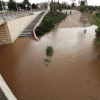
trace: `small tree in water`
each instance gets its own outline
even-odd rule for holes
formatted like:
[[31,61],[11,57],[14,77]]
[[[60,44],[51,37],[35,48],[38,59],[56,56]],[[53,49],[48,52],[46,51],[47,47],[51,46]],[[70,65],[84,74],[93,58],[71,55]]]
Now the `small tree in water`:
[[52,46],[48,46],[46,50],[46,54],[49,56],[52,56],[54,53],[53,47]]

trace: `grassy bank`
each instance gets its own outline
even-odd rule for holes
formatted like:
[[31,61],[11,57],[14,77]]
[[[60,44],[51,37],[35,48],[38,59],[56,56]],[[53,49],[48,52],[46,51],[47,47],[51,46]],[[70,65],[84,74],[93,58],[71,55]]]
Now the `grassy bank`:
[[100,12],[98,13],[97,13],[93,15],[92,16],[95,20],[98,26],[100,26]]
[[35,30],[37,36],[41,36],[45,34],[47,32],[49,32],[53,27],[54,29],[55,24],[59,23],[64,19],[66,18],[66,14],[59,12],[57,12],[56,16],[52,15],[52,13],[45,14],[47,15],[43,18],[42,22]]

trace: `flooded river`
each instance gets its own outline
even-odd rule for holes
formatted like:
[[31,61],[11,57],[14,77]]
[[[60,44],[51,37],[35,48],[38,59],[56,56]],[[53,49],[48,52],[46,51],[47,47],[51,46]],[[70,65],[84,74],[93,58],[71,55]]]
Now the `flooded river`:
[[[97,58],[98,55],[100,50],[95,48],[93,44],[94,38],[95,38],[95,34],[94,30],[97,26],[94,26],[87,28],[87,33],[83,33],[84,29],[82,28],[60,28],[56,31],[57,30],[54,30],[40,38],[39,42],[36,42],[34,39],[30,38],[19,38],[12,44],[8,45],[0,46],[0,72],[8,85],[18,100],[100,100],[100,59]],[[45,64],[44,59],[47,58],[45,50],[48,45],[51,45],[54,49],[54,55],[50,58],[48,58],[52,61],[47,64]]]

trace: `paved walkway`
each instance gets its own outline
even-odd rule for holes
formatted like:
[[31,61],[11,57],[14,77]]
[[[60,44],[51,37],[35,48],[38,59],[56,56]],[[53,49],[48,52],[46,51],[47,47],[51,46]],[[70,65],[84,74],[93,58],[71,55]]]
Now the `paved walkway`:
[[83,26],[81,20],[80,22],[81,13],[80,12],[76,13],[78,14],[68,15],[66,19],[61,22],[58,26],[59,28],[70,27],[82,27]]

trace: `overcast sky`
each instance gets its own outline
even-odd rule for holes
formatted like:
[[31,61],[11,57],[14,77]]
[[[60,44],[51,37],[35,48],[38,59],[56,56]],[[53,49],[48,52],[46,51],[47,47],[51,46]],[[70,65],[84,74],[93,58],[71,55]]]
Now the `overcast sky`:
[[[88,5],[100,5],[100,0],[86,0],[88,1]],[[48,0],[28,0],[32,3],[38,3],[48,1]],[[59,0],[60,2],[67,1],[70,5],[70,1],[72,0]],[[14,1],[20,2],[24,1],[22,0],[16,0]],[[76,0],[76,3],[78,3],[78,0]],[[7,0],[2,0],[5,1],[9,1]],[[54,0],[57,1],[58,1],[58,0]],[[49,0],[50,1],[52,0]]]

